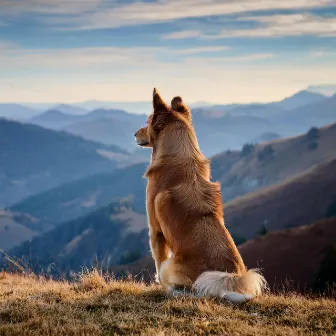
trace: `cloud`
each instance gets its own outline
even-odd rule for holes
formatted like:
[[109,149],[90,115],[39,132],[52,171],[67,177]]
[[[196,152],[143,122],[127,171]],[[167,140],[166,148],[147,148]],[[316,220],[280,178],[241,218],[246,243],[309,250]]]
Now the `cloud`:
[[[1,0],[1,6],[0,13],[22,13],[34,13],[55,14],[51,17],[40,18],[46,23],[64,29],[93,29],[110,28],[143,24],[149,24],[165,22],[188,18],[197,18],[209,16],[217,16],[258,11],[285,10],[336,7],[336,0],[284,0],[280,1],[272,0],[237,0],[233,1],[223,0],[162,0],[154,2],[140,1],[124,4],[118,1],[96,0],[75,1],[71,0]],[[171,33],[171,38],[184,38],[182,33],[175,35]]]
[[66,0],[6,0],[1,0],[1,4],[0,13],[12,14],[29,13],[52,14],[72,14],[83,13],[94,10],[98,9],[100,4],[102,4],[103,0],[84,0],[82,1]]
[[184,31],[179,31],[168,34],[163,35],[162,38],[162,39],[171,40],[180,39],[184,39],[198,37],[202,35],[200,31],[194,30],[186,30]]
[[259,16],[245,17],[238,19],[241,21],[253,21],[259,24],[259,27],[251,29],[223,30],[219,34],[211,35],[205,35],[205,38],[209,39],[232,38],[263,38],[287,36],[320,36],[329,37],[336,36],[336,17],[323,17],[306,13],[301,14],[276,15],[266,16]]
[[251,65],[250,61],[258,61],[263,60],[270,59],[275,57],[275,55],[270,53],[258,53],[254,54],[250,54],[238,56],[229,56],[215,57],[207,58],[197,57],[189,58],[185,61],[187,62],[191,65],[194,61],[198,62],[201,60],[206,63],[206,62],[210,62],[214,65],[218,65],[216,66],[222,65],[227,63],[242,62],[247,62]]
[[180,55],[185,55],[201,53],[207,53],[218,52],[223,51],[228,49],[228,47],[224,46],[211,46],[207,47],[202,47],[185,49],[175,50],[174,53]]
[[213,0],[164,0],[155,2],[136,2],[131,4],[119,6],[86,16],[77,22],[78,27],[84,29],[105,28],[132,25],[165,22],[180,19],[198,17],[226,15],[230,14],[251,12],[255,11],[285,9],[303,9],[336,6],[336,0],[284,0],[280,1],[272,0],[237,0],[233,1]]
[[153,62],[158,53],[163,51],[163,48],[150,47],[144,48],[128,47],[130,48],[104,47],[92,47],[59,49],[23,49],[9,43],[0,44],[0,63],[4,69],[8,70],[13,69],[35,69],[66,70],[87,69],[88,67],[101,68],[109,66],[126,66],[124,67],[138,66],[144,63],[148,63]]
[[[99,70],[108,68],[128,71],[148,66],[150,71],[151,66],[155,65],[173,66],[177,63],[186,64],[193,62],[199,62],[203,58],[204,62],[220,63],[233,62],[255,61],[268,59],[274,57],[274,54],[266,53],[250,54],[234,56],[224,56],[212,55],[230,49],[226,46],[205,46],[201,47],[177,49],[161,47],[97,47],[45,49],[23,49],[11,43],[0,41],[0,63],[5,71],[14,70],[30,70],[40,71],[43,69],[49,71],[60,71],[64,72],[73,71]],[[175,61],[168,61],[169,57],[173,57]],[[163,53],[166,57],[166,60],[162,60]],[[206,57],[203,54],[211,54]],[[198,54],[203,56],[193,56]]]

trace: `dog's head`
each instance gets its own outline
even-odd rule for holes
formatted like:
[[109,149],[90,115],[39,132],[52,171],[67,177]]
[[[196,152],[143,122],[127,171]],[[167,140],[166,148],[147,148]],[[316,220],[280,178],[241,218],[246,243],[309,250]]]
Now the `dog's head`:
[[149,117],[147,121],[147,126],[139,129],[135,134],[136,141],[139,146],[146,147],[152,147],[162,131],[170,124],[178,120],[186,123],[191,124],[191,115],[190,111],[184,103],[181,97],[178,96],[172,99],[171,108],[165,103],[156,89],[154,89],[153,94],[153,113]]

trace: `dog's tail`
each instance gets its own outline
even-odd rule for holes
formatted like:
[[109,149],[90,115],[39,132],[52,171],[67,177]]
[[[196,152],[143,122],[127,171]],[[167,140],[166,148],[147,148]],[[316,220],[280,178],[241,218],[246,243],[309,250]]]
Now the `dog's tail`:
[[262,294],[267,288],[267,283],[264,277],[260,274],[258,270],[254,269],[255,270],[249,270],[242,274],[238,274],[215,271],[204,272],[198,277],[192,287],[196,290],[197,295],[202,296],[213,296],[223,298],[235,303],[240,303],[251,299]]

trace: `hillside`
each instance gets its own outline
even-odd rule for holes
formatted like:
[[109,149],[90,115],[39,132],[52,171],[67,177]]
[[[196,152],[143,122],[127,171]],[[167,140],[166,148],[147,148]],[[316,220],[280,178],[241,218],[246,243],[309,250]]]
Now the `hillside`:
[[315,167],[299,176],[288,180],[282,183],[241,197],[230,202],[224,206],[226,224],[234,234],[250,239],[258,235],[261,229],[265,227],[269,231],[278,230],[300,226],[315,222],[322,219],[336,215],[335,205],[336,199],[336,158]]
[[45,231],[46,231],[52,227],[52,224],[49,222],[35,218],[25,214],[14,213],[7,211],[0,211],[0,249],[10,249],[18,245],[27,240],[32,239],[36,235],[40,234]]
[[226,202],[236,197],[285,180],[303,172],[318,164],[336,157],[336,124],[332,124],[321,128],[315,132],[311,132],[295,137],[282,139],[256,145],[249,145],[244,147],[241,152],[233,151],[229,151],[217,155],[212,158],[212,175],[214,180],[218,180],[222,186],[223,199]]
[[116,154],[121,154],[125,156],[125,160],[129,160],[129,156],[127,153],[116,146],[108,146],[93,142],[88,141],[78,137],[61,132],[47,130],[37,126],[0,119],[0,160],[1,164],[0,177],[0,207],[8,205],[18,201],[29,195],[51,188],[63,183],[100,172],[113,170],[117,164],[116,160],[109,158],[98,152],[101,151]]
[[68,274],[71,271],[79,271],[82,266],[91,266],[96,263],[105,267],[111,266],[122,263],[127,263],[147,255],[148,251],[148,236],[146,215],[138,213],[134,211],[132,203],[124,199],[123,201],[115,202],[90,214],[59,225],[47,232],[34,238],[30,241],[23,244],[9,252],[10,256],[20,258],[37,272],[50,272],[55,275],[60,275],[59,272]]
[[[247,242],[239,247],[244,260],[249,267],[259,267],[263,269],[263,273],[271,287],[274,288],[284,285],[289,281],[289,286],[296,290],[300,291],[325,288],[324,282],[333,280],[336,287],[336,217],[331,219],[322,221],[315,224],[277,232],[270,233],[262,237]],[[328,266],[322,264],[332,257],[333,261],[328,261]],[[326,271],[329,278],[326,279]]]
[[89,213],[118,199],[126,197],[131,197],[136,210],[145,213],[145,194],[146,180],[142,177],[148,164],[137,164],[109,173],[102,173],[78,180],[32,196],[9,208],[14,212],[28,213],[39,218],[44,218],[56,223],[67,221]]
[[196,299],[189,297],[172,297],[163,292],[161,288],[154,285],[148,286],[131,282],[117,282],[110,279],[105,279],[96,272],[80,275],[78,282],[73,283],[48,280],[31,276],[4,275],[0,282],[0,334],[12,336],[17,335],[29,335],[33,331],[35,335],[65,336],[72,335],[203,335],[276,335],[280,336],[297,335],[333,335],[336,330],[334,315],[336,308],[336,300],[323,298],[312,298],[289,295],[268,295],[242,305],[235,305],[211,299]]

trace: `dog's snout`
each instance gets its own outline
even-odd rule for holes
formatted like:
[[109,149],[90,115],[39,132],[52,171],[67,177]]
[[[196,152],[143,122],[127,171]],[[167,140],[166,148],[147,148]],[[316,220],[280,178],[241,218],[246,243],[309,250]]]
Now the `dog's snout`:
[[137,132],[135,132],[134,134],[135,138],[137,136]]

